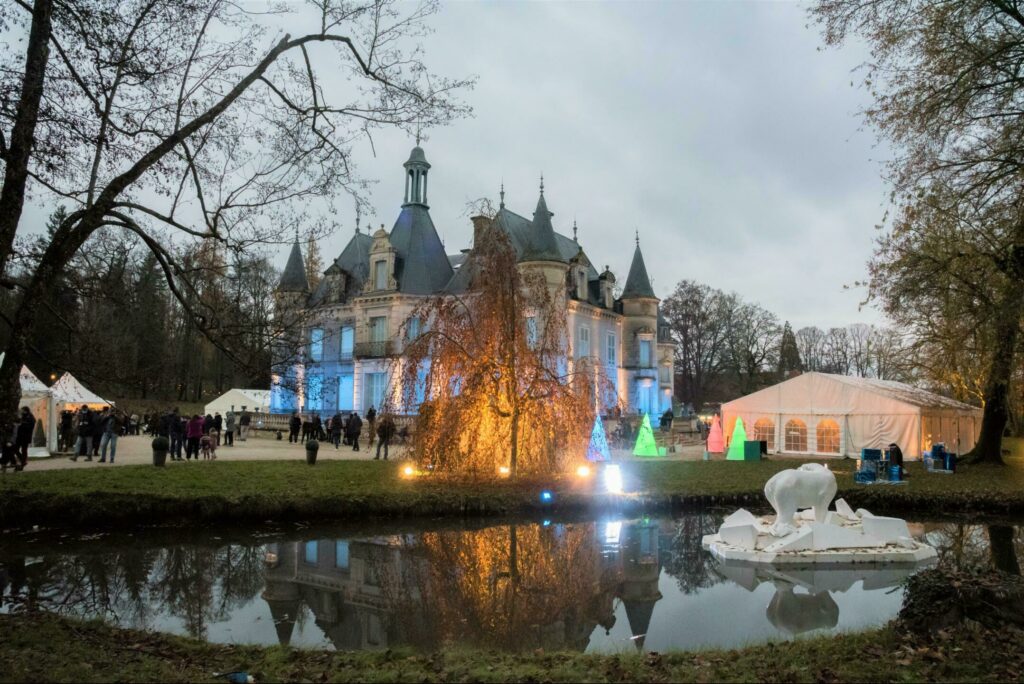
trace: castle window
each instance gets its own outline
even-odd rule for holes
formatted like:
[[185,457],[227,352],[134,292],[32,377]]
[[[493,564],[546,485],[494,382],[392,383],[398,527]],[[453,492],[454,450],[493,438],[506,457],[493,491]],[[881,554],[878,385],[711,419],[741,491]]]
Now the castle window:
[[318,362],[322,360],[323,354],[324,330],[321,328],[313,328],[310,333],[310,357],[311,361]]
[[590,356],[590,329],[586,326],[580,326],[578,330],[577,348],[578,354],[577,353],[578,358],[586,358]]
[[526,318],[526,339],[527,343],[530,348],[535,348],[538,342],[538,331],[536,318],[532,316]]
[[340,540],[335,542],[335,567],[341,569],[349,569],[349,542]]
[[318,542],[314,541],[309,541],[304,544],[304,562],[309,565],[316,565],[318,561]]
[[342,326],[340,330],[340,351],[339,356],[340,360],[351,360],[353,356],[354,344],[354,328],[351,326]]
[[377,290],[383,290],[387,289],[387,282],[388,278],[387,269],[387,262],[384,260],[378,260],[374,262],[373,276],[374,288]]
[[609,332],[606,338],[606,362],[608,366],[615,366],[617,362],[617,347],[616,334]]
[[412,317],[407,321],[406,328],[406,336],[409,341],[413,341],[419,337],[421,325],[419,317]]
[[648,368],[652,366],[651,351],[651,340],[640,340],[639,345],[639,366],[642,368]]
[[578,298],[582,300],[587,300],[587,287],[586,274],[583,270],[578,273]]
[[369,318],[370,338],[370,342],[377,342],[381,343],[387,341],[387,318],[383,316]]
[[660,383],[664,384],[668,384],[671,380],[670,367],[666,365],[659,368],[659,379]]

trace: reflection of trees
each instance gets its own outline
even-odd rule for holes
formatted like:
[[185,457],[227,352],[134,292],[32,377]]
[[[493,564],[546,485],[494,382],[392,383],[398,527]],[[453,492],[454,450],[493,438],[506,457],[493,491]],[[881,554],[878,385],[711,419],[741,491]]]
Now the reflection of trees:
[[1019,560],[1024,554],[1024,535],[1020,528],[1007,525],[969,525],[957,523],[930,525],[926,535],[928,543],[936,548],[941,563],[955,569],[991,566],[1001,570],[1015,574],[1020,574]]
[[263,585],[262,547],[253,545],[219,547],[179,546],[163,549],[130,549],[84,554],[51,554],[43,556],[40,561],[27,566],[24,557],[3,557],[0,562],[10,578],[11,593],[17,610],[43,610],[86,617],[99,617],[140,628],[147,628],[154,614],[165,613],[182,619],[189,634],[202,638],[209,622],[224,619],[232,609],[253,599]]
[[423,640],[411,639],[420,643],[465,643],[480,646],[509,648],[554,647],[584,648],[594,625],[611,612],[611,587],[604,588],[600,552],[592,524],[551,526],[504,526],[469,532],[425,532],[409,551],[424,562],[407,563],[405,589],[398,601],[416,602],[434,633]]
[[717,532],[722,516],[704,512],[685,515],[675,522],[675,531],[667,548],[662,551],[662,561],[666,572],[676,578],[680,588],[686,594],[690,594],[718,583],[722,580],[715,570],[717,566],[710,554],[702,548],[702,536]]

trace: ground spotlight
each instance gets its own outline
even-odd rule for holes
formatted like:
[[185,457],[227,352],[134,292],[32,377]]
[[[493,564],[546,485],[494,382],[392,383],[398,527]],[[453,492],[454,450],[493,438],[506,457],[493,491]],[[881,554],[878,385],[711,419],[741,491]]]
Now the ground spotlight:
[[407,464],[402,471],[403,475],[407,477],[411,477],[415,475],[415,470],[413,466]]
[[499,474],[506,476],[510,474],[510,468],[507,466],[500,466],[498,470],[499,470]]
[[621,470],[619,464],[607,464],[604,469],[604,483],[607,492],[611,494],[619,494],[623,493],[623,483]]
[[549,490],[543,490],[540,494],[540,501],[543,503],[551,503],[554,499],[554,494]]
[[588,478],[591,474],[591,468],[587,465],[580,465],[576,470],[576,475],[582,478]]

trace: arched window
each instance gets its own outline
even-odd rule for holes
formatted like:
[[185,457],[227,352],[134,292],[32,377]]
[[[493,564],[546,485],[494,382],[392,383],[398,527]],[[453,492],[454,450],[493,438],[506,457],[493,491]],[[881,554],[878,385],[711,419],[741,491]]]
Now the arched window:
[[838,454],[840,450],[840,434],[838,425],[834,420],[828,419],[818,421],[816,429],[817,453],[833,453]]
[[785,436],[785,452],[807,452],[807,429],[806,425],[802,420],[796,419],[792,419],[786,422],[784,434]]
[[759,418],[754,425],[754,435],[753,439],[757,441],[766,441],[769,449],[775,449],[775,425],[774,420],[767,418]]

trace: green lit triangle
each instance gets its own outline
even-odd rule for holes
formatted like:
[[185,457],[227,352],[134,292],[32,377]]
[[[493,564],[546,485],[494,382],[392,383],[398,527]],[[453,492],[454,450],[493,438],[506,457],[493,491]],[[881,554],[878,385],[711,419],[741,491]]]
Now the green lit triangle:
[[733,431],[727,456],[727,460],[744,460],[744,447],[746,439],[746,433],[742,418],[738,417]]
[[645,413],[643,419],[637,438],[633,453],[634,456],[647,457],[656,457],[662,455],[659,451],[650,422],[649,416]]

